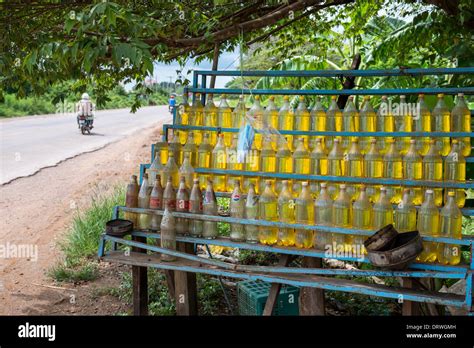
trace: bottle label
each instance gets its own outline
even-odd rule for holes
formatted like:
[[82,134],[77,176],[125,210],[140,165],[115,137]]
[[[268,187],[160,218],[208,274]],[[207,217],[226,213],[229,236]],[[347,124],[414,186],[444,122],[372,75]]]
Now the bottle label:
[[208,204],[213,202],[213,198],[214,198],[213,192],[206,192],[204,196],[204,203]]
[[137,204],[138,198],[137,196],[127,195],[126,198],[126,207],[136,207],[138,203]]
[[233,195],[232,195],[231,199],[236,202],[240,200],[241,197],[240,194],[235,194]]
[[167,199],[169,200],[164,200],[164,206],[169,206],[167,207],[171,210],[175,210],[176,208],[176,201],[171,199]]
[[199,213],[203,211],[203,204],[201,200],[197,201],[191,201],[193,200],[189,201],[189,211],[195,213]]
[[185,200],[178,200],[177,203],[177,209],[184,211],[188,211],[189,209],[190,202]]
[[162,205],[162,200],[160,198],[156,197],[150,197],[150,205],[149,205],[151,209],[161,209]]

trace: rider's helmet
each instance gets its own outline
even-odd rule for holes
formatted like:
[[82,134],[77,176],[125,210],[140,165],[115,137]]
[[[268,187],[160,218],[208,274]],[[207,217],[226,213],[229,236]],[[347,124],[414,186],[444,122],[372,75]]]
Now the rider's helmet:
[[89,100],[89,96],[88,93],[83,93],[81,97],[83,100]]

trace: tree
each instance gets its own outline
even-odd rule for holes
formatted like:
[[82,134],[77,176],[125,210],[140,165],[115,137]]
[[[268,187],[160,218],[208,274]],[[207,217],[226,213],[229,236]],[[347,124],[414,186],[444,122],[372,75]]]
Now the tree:
[[[364,14],[370,15],[385,6],[385,1],[351,0],[302,0],[270,1],[266,0],[202,1],[198,0],[166,1],[153,0],[132,2],[120,0],[113,2],[93,0],[61,1],[50,0],[27,3],[15,1],[1,2],[0,15],[3,40],[0,44],[0,93],[7,89],[14,90],[19,97],[24,96],[29,92],[40,94],[53,82],[75,79],[74,89],[82,90],[91,85],[99,100],[120,81],[128,82],[136,79],[139,88],[145,76],[152,73],[154,60],[168,62],[174,59],[183,62],[192,57],[203,59],[211,57],[217,44],[220,52],[234,49],[239,42],[254,43],[271,39],[273,49],[286,57],[295,47],[308,44],[308,33],[321,33],[320,42],[326,40],[326,47],[332,43],[324,35],[328,28],[348,20],[357,24],[350,26],[355,30],[360,30],[367,19]],[[467,0],[440,1],[425,0],[420,4],[407,0],[396,2],[411,9],[422,8],[435,10],[443,20],[449,17],[457,26],[443,29],[455,29],[454,33],[470,31],[474,26],[472,13]],[[133,107],[139,106],[139,99]]]

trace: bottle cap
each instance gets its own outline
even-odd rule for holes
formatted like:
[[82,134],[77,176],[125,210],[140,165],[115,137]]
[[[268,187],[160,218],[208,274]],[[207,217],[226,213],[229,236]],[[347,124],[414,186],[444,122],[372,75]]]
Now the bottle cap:
[[194,178],[193,181],[194,184],[198,184],[199,183],[199,179],[198,178]]
[[322,188],[326,188],[327,186],[327,184],[325,183],[321,183],[320,186]]
[[346,189],[346,185],[344,184],[340,184],[340,189],[345,190]]
[[226,98],[226,94],[222,94],[221,97],[222,98]]
[[453,191],[449,191],[448,194],[448,196],[453,197],[455,196],[455,192]]
[[444,94],[442,93],[440,93],[438,94],[437,95],[438,98],[443,98],[444,96]]
[[299,99],[300,101],[304,101],[304,96],[300,96]]
[[308,186],[308,182],[304,181],[306,182],[302,182],[302,186]]
[[273,101],[275,99],[274,96],[270,96],[269,99]]
[[383,95],[382,98],[382,100],[386,101],[388,97],[385,95]]
[[143,175],[143,179],[144,178],[148,179],[148,173],[144,173]]
[[464,97],[464,93],[458,93],[458,97]]
[[410,139],[410,144],[415,144],[416,142],[416,140],[414,139]]
[[256,100],[260,100],[260,96],[258,95],[256,95],[254,99]]
[[370,100],[370,96],[364,96],[364,98],[362,98],[366,101],[369,101]]
[[287,100],[288,102],[289,98],[288,96],[284,96],[283,98],[286,102]]
[[426,189],[426,194],[433,194],[433,190],[429,189],[427,191]]
[[336,96],[331,96],[331,100],[336,100]]

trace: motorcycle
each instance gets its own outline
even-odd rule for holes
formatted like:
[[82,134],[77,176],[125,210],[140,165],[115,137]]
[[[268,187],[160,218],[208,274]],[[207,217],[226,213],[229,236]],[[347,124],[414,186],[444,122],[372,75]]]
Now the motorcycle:
[[87,119],[86,116],[79,116],[78,120],[79,124],[79,128],[82,134],[83,135],[87,134],[89,135],[92,133],[90,132],[93,127],[92,125],[92,121]]

